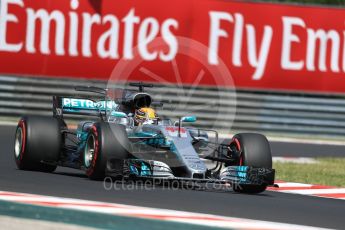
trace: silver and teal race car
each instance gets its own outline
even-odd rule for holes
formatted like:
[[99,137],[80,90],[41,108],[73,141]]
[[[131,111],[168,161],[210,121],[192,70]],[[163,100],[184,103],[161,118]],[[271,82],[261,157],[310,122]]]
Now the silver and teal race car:
[[[94,97],[75,96],[71,97],[53,96],[53,117],[35,116],[23,116],[20,120],[16,130],[14,156],[18,169],[52,172],[59,166],[84,170],[90,179],[99,180],[109,176],[117,179],[121,178],[127,180],[147,180],[158,179],[162,181],[192,182],[199,184],[206,184],[215,183],[231,186],[236,192],[251,193],[261,193],[269,186],[274,184],[275,171],[272,167],[272,160],[269,143],[264,135],[253,133],[241,133],[234,136],[226,143],[220,143],[217,132],[213,130],[203,130],[190,126],[197,120],[195,116],[188,116],[180,117],[174,121],[168,118],[158,118],[153,123],[135,126],[132,113],[137,109],[143,107],[158,106],[163,103],[153,101],[151,95],[143,91],[145,87],[153,87],[149,84],[139,83],[129,83],[138,90],[116,88],[112,89],[104,89],[93,87],[76,87],[76,91],[86,91],[99,95]],[[68,129],[65,120],[66,114],[82,117],[76,129]]]

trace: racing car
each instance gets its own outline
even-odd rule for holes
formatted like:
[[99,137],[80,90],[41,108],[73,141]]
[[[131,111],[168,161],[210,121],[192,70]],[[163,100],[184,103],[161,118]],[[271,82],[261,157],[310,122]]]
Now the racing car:
[[[157,118],[151,123],[136,125],[133,119],[133,114],[137,109],[155,106],[162,106],[162,102],[153,101],[152,96],[143,89],[154,85],[145,83],[129,83],[129,87],[106,89],[91,86],[75,88],[76,92],[90,92],[96,96],[63,96],[53,96],[53,116],[24,116],[19,120],[15,135],[14,158],[18,169],[52,172],[59,166],[83,170],[91,180],[100,180],[108,176],[116,178],[135,179],[147,179],[158,178],[168,180],[218,183],[231,185],[236,192],[247,193],[261,193],[269,186],[274,184],[275,171],[272,167],[272,159],[269,143],[265,136],[257,133],[240,133],[235,135],[227,142],[219,142],[218,131],[195,128],[192,124],[198,119],[192,115],[180,117],[174,121],[170,118],[165,117]],[[64,119],[67,114],[82,117],[76,129],[69,129]]]

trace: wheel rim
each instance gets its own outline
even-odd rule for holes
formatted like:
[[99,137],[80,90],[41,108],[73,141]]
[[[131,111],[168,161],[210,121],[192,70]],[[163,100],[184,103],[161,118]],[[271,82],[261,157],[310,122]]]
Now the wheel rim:
[[86,142],[86,144],[84,152],[84,163],[85,167],[90,168],[92,164],[93,158],[94,160],[95,146],[95,139],[94,135],[90,134]]
[[19,158],[22,151],[23,139],[23,131],[21,127],[18,127],[16,132],[15,139],[15,157],[18,158]]

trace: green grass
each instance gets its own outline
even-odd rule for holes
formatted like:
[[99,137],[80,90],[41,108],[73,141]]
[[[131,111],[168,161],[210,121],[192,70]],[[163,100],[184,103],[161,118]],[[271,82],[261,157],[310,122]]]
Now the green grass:
[[345,187],[345,158],[317,158],[318,163],[312,164],[306,164],[286,163],[274,162],[273,166],[276,170],[276,179],[291,182],[298,182],[303,183],[325,185],[341,187]]

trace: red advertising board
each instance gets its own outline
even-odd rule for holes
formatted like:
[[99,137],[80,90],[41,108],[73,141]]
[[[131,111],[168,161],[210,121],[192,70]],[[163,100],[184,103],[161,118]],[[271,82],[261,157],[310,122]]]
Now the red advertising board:
[[126,1],[114,0],[1,0],[0,7],[0,73],[5,74],[91,78],[104,80],[115,74],[122,74],[133,80],[179,82],[186,84],[215,84],[219,76],[231,77],[236,87],[331,92],[345,92],[345,9],[327,8],[217,0],[176,0],[172,1],[150,0],[130,0]]

